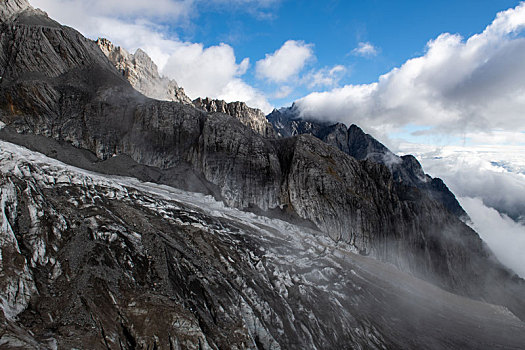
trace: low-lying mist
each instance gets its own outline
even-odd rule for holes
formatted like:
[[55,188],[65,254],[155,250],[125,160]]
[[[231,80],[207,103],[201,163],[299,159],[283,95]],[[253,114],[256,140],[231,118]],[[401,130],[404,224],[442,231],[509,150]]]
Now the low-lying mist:
[[480,198],[462,197],[457,199],[471,218],[470,226],[477,231],[480,236],[487,244],[501,262],[525,279],[525,225],[524,225],[513,220],[504,214],[500,214],[497,210],[486,206]]
[[525,164],[522,156],[524,148],[511,146],[501,147],[456,147],[452,146],[438,147],[404,144],[401,148],[403,153],[413,153],[422,164],[426,172],[432,176],[442,178],[456,196],[472,220],[470,224],[479,234],[502,263],[522,277],[525,277],[525,213]]

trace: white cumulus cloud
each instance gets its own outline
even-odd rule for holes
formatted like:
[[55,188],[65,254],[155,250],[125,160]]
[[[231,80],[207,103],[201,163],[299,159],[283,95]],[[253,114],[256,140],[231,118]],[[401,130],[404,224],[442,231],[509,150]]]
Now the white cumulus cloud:
[[408,125],[431,126],[430,132],[458,134],[485,132],[494,130],[512,132],[525,131],[525,38],[519,35],[525,27],[525,2],[516,7],[499,13],[494,21],[481,33],[465,39],[458,35],[445,33],[430,41],[424,55],[407,61],[401,66],[380,77],[376,83],[361,85],[349,85],[320,93],[312,93],[297,102],[304,115],[312,117],[329,116],[333,120],[356,123],[370,130],[382,128],[392,130]]
[[278,99],[287,97],[288,96],[292,93],[293,89],[292,87],[285,85],[279,87],[278,91],[275,92],[273,97]]
[[360,42],[357,47],[353,50],[352,49],[352,54],[365,57],[375,56],[378,54],[378,50],[375,46],[368,42]]
[[256,70],[259,77],[268,79],[273,82],[282,83],[295,76],[303,69],[308,60],[314,57],[312,44],[307,44],[302,41],[288,40],[283,45],[283,46],[271,54],[266,54],[265,58],[256,62]]
[[346,72],[346,68],[341,65],[337,65],[330,68],[325,67],[316,71],[312,71],[306,75],[303,79],[304,83],[311,89],[317,87],[332,87],[337,86],[339,82]]

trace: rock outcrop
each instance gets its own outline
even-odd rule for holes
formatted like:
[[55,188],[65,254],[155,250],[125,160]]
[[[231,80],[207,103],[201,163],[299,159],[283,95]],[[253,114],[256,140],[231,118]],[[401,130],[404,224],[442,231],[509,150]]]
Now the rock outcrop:
[[164,100],[178,102],[186,104],[192,104],[191,100],[185,93],[183,88],[178,86],[175,81],[165,77],[161,77],[158,71],[158,68],[151,58],[141,49],[137,49],[135,54],[130,54],[124,49],[115,45],[105,38],[99,38],[96,42],[102,51],[136,90],[148,97],[160,100]]
[[106,39],[98,39],[96,42],[102,51],[136,90],[148,97],[160,100],[164,100],[178,102],[190,105],[193,104],[199,109],[212,113],[218,112],[232,116],[238,119],[242,123],[263,136],[268,137],[275,137],[276,135],[272,125],[268,121],[263,112],[258,109],[248,107],[245,102],[235,102],[227,103],[223,100],[219,100],[206,98],[198,98],[193,101],[185,94],[183,88],[178,86],[176,82],[165,77],[161,77],[158,72],[158,68],[152,60],[143,50],[139,49],[133,54],[128,53],[125,49],[115,45]]
[[10,19],[14,15],[18,14],[27,9],[31,8],[29,2],[26,0],[4,0],[2,5],[0,7],[0,21],[5,21]]
[[450,212],[463,219],[467,219],[467,215],[453,194],[441,179],[431,177],[424,172],[420,164],[415,157],[408,155],[400,157],[394,154],[385,146],[370,135],[365,133],[357,125],[352,125],[348,128],[342,123],[333,123],[303,119],[298,107],[294,104],[292,107],[275,110],[267,117],[279,135],[286,137],[304,134],[310,134],[335,147],[359,160],[370,160],[376,163],[383,164],[392,172],[395,181],[399,182],[406,186],[417,188],[435,200],[443,204]]
[[[117,156],[128,157],[139,165],[164,171],[189,166],[194,173],[217,188],[217,194],[228,206],[245,209],[275,210],[310,221],[337,247],[336,242],[395,265],[400,269],[427,280],[452,292],[505,306],[521,319],[525,320],[525,289],[523,281],[499,264],[477,235],[418,184],[417,178],[423,174],[415,159],[408,157],[388,161],[370,156],[369,150],[379,146],[354,127],[347,129],[342,125],[319,127],[318,136],[301,135],[285,138],[268,138],[254,132],[235,117],[218,112],[212,113],[182,103],[152,100],[137,92],[94,43],[70,28],[54,25],[45,15],[25,12],[11,16],[0,26],[0,69],[4,72],[0,87],[0,121],[6,125],[4,131],[32,136],[38,135],[91,152],[96,161],[109,161]],[[191,308],[192,300],[214,300],[213,295],[225,287],[234,294],[221,305],[201,303],[198,310],[216,310],[205,315],[194,313],[204,333],[213,332],[218,338],[223,328],[214,328],[213,322],[224,322],[225,329],[236,322],[222,319],[221,306],[242,303],[235,295],[239,292],[219,276],[230,271],[218,262],[214,279],[181,263],[183,255],[190,263],[208,267],[211,260],[220,259],[205,242],[222,233],[207,229],[211,224],[203,219],[195,239],[205,245],[191,253],[180,238],[163,245],[170,251],[171,261],[160,251],[158,261],[169,262],[162,268],[172,282]],[[110,224],[118,222],[129,230],[126,218],[152,232],[178,232],[181,224],[173,217],[178,226],[164,226],[161,212],[152,213],[128,203],[125,212],[109,211]],[[272,308],[266,306],[254,313],[269,315],[263,323],[271,323],[281,336],[292,329],[264,310]],[[272,338],[281,344],[271,331],[259,335],[263,348],[272,348]],[[310,335],[300,340],[283,341],[284,347],[301,347]],[[93,240],[112,236],[109,229],[97,229]],[[276,250],[285,245],[287,237],[273,241]],[[96,286],[99,280],[95,278],[78,284]],[[94,266],[107,255],[87,254],[94,257]],[[248,328],[263,329],[258,322],[250,320]],[[323,259],[325,253],[308,256],[306,260]],[[345,303],[342,309],[352,315],[355,310]],[[68,233],[73,237],[83,225],[79,224]],[[242,261],[251,254],[247,251],[242,257],[231,257],[236,261]],[[389,163],[402,165],[399,175]],[[209,293],[211,287],[202,287],[203,280],[215,288],[213,294]],[[65,193],[54,202],[58,205],[69,194]],[[127,325],[118,332],[133,334]],[[329,341],[327,347],[336,347],[342,343]],[[319,125],[311,123],[304,128],[314,130]],[[367,156],[350,155],[360,149]],[[232,224],[229,228],[233,232],[242,225]],[[232,313],[231,320],[240,320],[238,313]],[[443,190],[444,183],[436,183],[436,188]],[[118,276],[125,275],[128,270],[119,270]],[[195,336],[200,339],[200,332],[195,328]],[[124,303],[136,302],[134,296]],[[368,323],[365,328],[376,334]],[[350,335],[341,341],[353,341]],[[229,240],[228,247],[238,247]],[[113,173],[124,173],[117,167]],[[148,222],[140,221],[145,214]],[[241,315],[251,315],[249,309]],[[290,247],[284,255],[294,251]],[[142,278],[154,275],[147,273]],[[127,338],[132,343],[136,338]]]
[[[0,142],[0,236],[3,252],[0,293],[10,307],[0,303],[0,348],[63,349],[341,349],[347,347],[373,349],[438,349],[447,348],[480,349],[490,348],[517,349],[525,342],[525,325],[504,308],[454,295],[378,261],[354,253],[350,245],[334,242],[317,231],[227,208],[208,197],[123,177],[107,177],[77,169],[5,142]],[[11,293],[4,293],[5,284],[9,284]]]
[[265,137],[276,137],[277,135],[272,125],[268,121],[262,111],[258,109],[248,107],[245,102],[236,102],[226,103],[225,101],[221,100],[205,98],[198,98],[193,101],[194,105],[199,108],[211,113],[219,112],[225,114],[227,114],[236,118],[242,123],[261,135]]

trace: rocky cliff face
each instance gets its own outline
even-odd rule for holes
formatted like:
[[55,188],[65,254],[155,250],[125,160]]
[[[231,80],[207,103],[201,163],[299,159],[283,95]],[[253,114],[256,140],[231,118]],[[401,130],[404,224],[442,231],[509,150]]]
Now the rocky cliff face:
[[[5,72],[0,83],[0,121],[6,125],[4,131],[29,136],[36,134],[91,152],[95,162],[108,162],[117,157],[128,157],[135,163],[161,172],[188,167],[206,183],[216,186],[218,197],[231,207],[275,211],[290,218],[296,217],[312,222],[324,236],[360,252],[394,264],[402,270],[430,281],[448,290],[508,307],[518,318],[525,319],[524,284],[498,263],[476,234],[423,190],[409,181],[423,175],[414,158],[394,159],[406,173],[397,173],[385,160],[368,156],[377,145],[355,127],[348,129],[342,125],[319,127],[318,136],[302,135],[286,138],[269,138],[253,132],[236,118],[219,112],[210,114],[193,106],[171,102],[151,100],[136,92],[95,44],[71,29],[60,26],[43,15],[25,11],[3,21],[0,36],[0,68]],[[232,287],[219,276],[230,270],[218,262],[216,279],[209,280],[205,272],[194,273],[192,268],[179,263],[180,251],[173,242],[174,256],[162,270],[174,271],[174,286],[192,285],[190,276],[200,276],[195,289],[182,289],[183,300],[215,300],[209,289],[198,286],[205,279],[219,290]],[[199,308],[209,310],[209,316],[198,318],[203,333],[222,334],[211,324],[222,321],[220,309],[238,299],[239,287],[230,289],[232,297],[220,305],[201,303]],[[199,266],[207,266],[215,257],[211,243],[191,253],[181,248],[192,264],[199,260]],[[114,212],[108,218],[125,226],[147,214],[144,208],[132,215]],[[287,334],[289,327],[263,310],[279,335]],[[205,219],[200,225],[209,235],[194,238],[205,243],[222,233],[206,230],[209,225]],[[160,222],[158,227],[143,223],[152,232],[175,232],[173,227]],[[276,251],[286,244],[287,236],[273,241]],[[305,336],[283,347],[302,347]],[[165,214],[156,211],[147,217],[154,222]],[[241,320],[240,315],[251,315],[249,310],[238,314],[232,313],[231,320]],[[342,342],[329,342],[314,347],[336,347]],[[78,224],[70,232],[72,239],[84,225]],[[111,332],[131,333],[130,327],[123,327]],[[250,227],[255,238],[262,223]],[[99,262],[96,251],[83,253]],[[122,175],[125,170],[116,166],[113,172]],[[261,329],[258,322],[247,321],[256,329]],[[320,125],[311,122],[306,128],[315,129]],[[232,223],[231,231],[245,224]],[[58,205],[68,193],[54,200]],[[24,271],[25,265],[21,263],[16,271]],[[117,275],[126,275],[129,271],[122,269]],[[241,261],[251,253],[244,255],[233,261]],[[195,341],[201,337],[195,327]],[[126,206],[136,209],[135,204],[127,202]],[[443,183],[437,183],[436,187],[443,191]],[[267,335],[260,334],[261,339],[271,340]],[[131,297],[125,303],[133,303],[136,297]],[[295,303],[291,310],[303,307]],[[272,342],[260,346],[272,348]],[[317,253],[306,260],[316,260]],[[110,289],[109,300],[116,289]],[[224,321],[226,330],[232,324]],[[341,341],[352,341],[351,335]],[[89,286],[97,286],[95,278]],[[96,315],[105,315],[98,308]],[[292,247],[282,254],[292,253]]]
[[148,97],[160,100],[164,100],[178,102],[186,104],[192,104],[191,100],[185,93],[183,88],[179,87],[175,81],[159,75],[157,66],[147,54],[142,50],[138,48],[134,55],[129,53],[124,49],[115,45],[108,40],[103,38],[99,38],[96,43],[117,69],[130,83],[136,90]]
[[[416,203],[413,207],[425,207],[429,199],[418,190],[397,195],[387,168],[368,166],[314,138],[300,137],[289,140],[276,140],[266,139],[253,133],[235,118],[221,113],[209,115],[199,109],[175,103],[147,100],[133,90],[122,76],[116,71],[94,43],[81,37],[78,33],[68,28],[23,24],[27,17],[22,14],[2,31],[3,59],[0,63],[5,70],[0,99],[2,110],[1,121],[19,132],[41,134],[92,151],[100,160],[109,159],[118,154],[128,155],[138,163],[163,169],[171,168],[188,163],[207,180],[218,187],[221,196],[227,204],[238,208],[257,207],[263,210],[284,207],[303,218],[312,221],[333,238],[352,242],[357,248],[366,252],[375,252],[379,258],[391,258],[374,244],[384,235],[375,231],[378,227],[391,237],[403,237],[404,227],[412,227],[407,234],[425,237],[435,222],[424,222],[421,233],[416,229],[417,211],[403,216],[400,205],[405,206],[412,201]],[[424,256],[427,248],[423,241],[423,249],[415,249],[414,254]],[[28,68],[41,72],[45,79],[35,78],[35,74],[28,72]],[[427,270],[426,265],[407,263],[411,268]],[[35,15],[30,19],[35,22],[47,20],[43,15]],[[39,65],[34,62],[37,57],[46,58]]]
[[276,137],[277,135],[272,125],[268,121],[262,111],[258,109],[248,107],[245,102],[235,102],[227,103],[222,100],[215,100],[207,98],[203,99],[199,98],[193,101],[193,102],[196,107],[211,113],[219,112],[225,114],[227,114],[236,118],[242,123],[261,135],[265,137]]
[[14,145],[0,141],[0,239],[2,243],[1,279],[0,346],[8,348],[69,349],[218,349],[338,349],[347,347],[372,349],[519,348],[525,341],[525,325],[505,308],[471,300],[451,294],[378,261],[358,255],[350,245],[335,242],[314,230],[228,208],[208,197],[123,177],[107,177],[77,169]]
[[12,16],[17,14],[25,10],[30,8],[30,3],[26,0],[10,0],[8,1],[4,1],[4,3],[0,8],[0,15],[1,19],[0,20],[3,21],[10,19]]
[[268,118],[278,134],[285,137],[304,134],[314,135],[320,139],[359,160],[370,160],[376,163],[383,164],[391,171],[395,180],[409,187],[415,187],[423,191],[432,198],[443,204],[450,212],[463,219],[467,219],[467,215],[461,207],[453,194],[441,179],[431,177],[425,174],[419,162],[413,156],[409,155],[398,157],[382,144],[371,136],[364,133],[357,125],[351,125],[348,129],[343,123],[329,124],[331,123],[302,119],[297,105],[291,107],[273,111]]
[[220,113],[227,114],[236,118],[242,123],[261,135],[267,137],[275,137],[276,135],[272,125],[268,121],[262,111],[249,107],[243,102],[235,102],[227,103],[222,100],[217,100],[206,98],[198,98],[192,102],[190,98],[185,94],[183,88],[179,87],[176,82],[165,77],[160,77],[157,66],[143,50],[138,49],[135,54],[130,54],[124,49],[115,45],[106,39],[98,39],[96,43],[117,69],[130,83],[135,89],[148,97],[161,100],[173,101],[195,106],[200,109],[210,113]]

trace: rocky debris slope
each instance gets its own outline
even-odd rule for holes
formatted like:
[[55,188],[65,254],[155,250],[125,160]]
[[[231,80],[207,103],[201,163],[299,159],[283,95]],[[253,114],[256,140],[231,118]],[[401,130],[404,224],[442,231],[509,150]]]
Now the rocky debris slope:
[[102,51],[134,88],[146,96],[154,99],[172,101],[187,104],[192,104],[191,100],[185,93],[183,88],[178,86],[175,81],[159,75],[158,68],[151,58],[142,49],[137,49],[135,54],[130,54],[124,49],[115,45],[105,38],[99,38],[96,43]]
[[0,287],[0,346],[8,348],[71,349],[148,349],[338,349],[342,348],[391,349],[517,349],[525,343],[525,325],[505,308],[471,300],[451,294],[378,261],[356,254],[351,245],[335,242],[316,231],[229,208],[209,197],[124,177],[108,177],[84,171],[8,143],[0,142],[0,237],[2,244],[2,276]]
[[313,120],[303,119],[298,107],[294,104],[292,107],[275,110],[267,116],[268,119],[280,136],[287,137],[304,134],[311,134],[359,160],[369,160],[387,166],[392,173],[395,180],[409,187],[415,187],[423,191],[432,198],[440,202],[451,212],[461,218],[466,219],[467,215],[453,194],[441,179],[431,177],[425,173],[416,158],[410,155],[399,157],[370,135],[364,133],[357,125],[352,125],[348,128],[342,123],[332,123]]
[[258,109],[248,107],[245,102],[235,102],[227,103],[222,100],[217,100],[206,98],[205,99],[199,98],[193,101],[193,102],[196,107],[211,113],[219,112],[230,115],[238,119],[242,123],[261,135],[265,137],[276,137],[277,135],[272,125],[268,121],[262,111]]
[[[476,234],[424,191],[405,182],[396,180],[387,166],[368,160],[359,160],[313,136],[303,135],[281,139],[266,138],[242,124],[237,118],[221,113],[210,114],[193,106],[172,102],[151,100],[136,92],[94,43],[70,28],[60,26],[43,15],[26,11],[2,20],[0,36],[0,68],[5,72],[0,83],[0,121],[6,125],[6,129],[20,134],[44,136],[90,152],[100,161],[108,161],[120,156],[129,158],[140,165],[164,171],[170,169],[188,169],[216,188],[220,198],[228,205],[236,208],[278,212],[310,221],[333,240],[349,244],[360,252],[394,264],[403,270],[426,279],[448,290],[506,306],[521,319],[525,319],[524,283],[498,263]],[[117,174],[128,173],[120,165],[111,170]],[[331,139],[341,140],[330,132],[325,138],[333,146]],[[417,165],[409,161],[407,165],[415,172]]]

